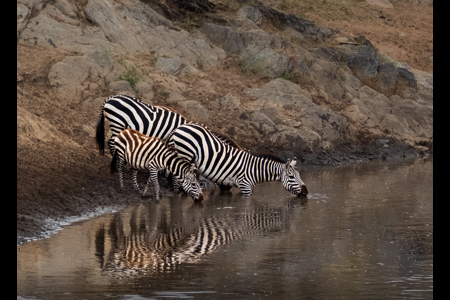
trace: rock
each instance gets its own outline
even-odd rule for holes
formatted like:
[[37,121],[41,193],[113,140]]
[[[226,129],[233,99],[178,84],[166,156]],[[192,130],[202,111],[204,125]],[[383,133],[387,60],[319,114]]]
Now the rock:
[[350,45],[343,45],[336,47],[338,48],[337,52],[341,60],[345,60],[348,66],[354,73],[358,78],[364,78],[369,76],[373,76],[377,74],[377,70],[379,63],[377,57],[377,51],[375,48],[365,45],[358,46]]
[[176,75],[179,73],[182,62],[179,58],[169,58],[159,57],[155,65],[157,68],[166,73],[170,75]]
[[299,110],[313,105],[312,100],[310,94],[299,86],[287,80],[281,78],[277,78],[264,85],[263,88],[246,89],[245,92],[255,97],[259,98],[255,104],[260,108],[267,106],[265,105],[282,107],[285,106],[292,106]]
[[251,121],[267,125],[271,127],[276,127],[276,126],[271,119],[267,117],[264,113],[256,111],[253,112],[249,114],[249,118]]
[[120,81],[111,82],[109,85],[110,90],[111,90],[116,94],[134,95],[134,91],[132,87],[131,86],[130,82],[129,82],[125,80],[118,80]]
[[138,92],[140,96],[140,98],[149,104],[151,104],[150,102],[153,98],[154,97],[153,86],[148,81],[140,80],[136,85],[136,89]]
[[65,15],[73,19],[76,19],[77,17],[77,12],[78,10],[74,2],[70,2],[69,0],[55,0],[53,5],[60,11]]
[[229,94],[228,94],[223,97],[219,99],[220,106],[225,110],[230,110],[239,109],[241,103],[240,102],[239,98]]
[[198,73],[199,71],[191,65],[187,65],[187,66],[182,67],[178,75],[178,76],[182,77],[191,75],[192,74]]
[[55,6],[50,4],[47,4],[42,11],[44,13],[55,19],[59,20],[65,23],[77,26],[81,23],[79,21],[67,16],[61,12],[62,11]]
[[389,0],[366,0],[367,3],[373,5],[385,8],[395,8]]
[[258,10],[262,13],[263,17],[277,24],[281,27],[290,27],[301,33],[305,36],[309,38],[318,38],[322,39],[329,38],[334,34],[334,30],[327,28],[321,28],[317,26],[312,22],[308,20],[304,19],[292,14],[288,15],[282,12],[276,10],[268,6],[263,5],[261,2],[258,2]]
[[237,18],[240,19],[249,19],[254,22],[257,26],[261,25],[262,17],[262,15],[260,11],[253,7],[249,6],[242,6],[237,12]]
[[207,125],[212,123],[212,119],[214,115],[215,114],[211,111],[202,106],[201,104],[194,100],[187,100],[185,101],[181,101],[176,104],[181,108],[180,113],[184,116],[188,117],[188,119],[197,122]]
[[26,24],[25,20],[27,19],[31,12],[30,11],[26,6],[20,3],[18,3],[17,6],[17,37],[19,36],[19,32]]
[[399,68],[397,69],[398,73],[398,79],[396,83],[398,85],[400,85],[403,90],[405,86],[407,87],[411,87],[417,89],[418,85],[417,86],[417,81],[413,73],[408,70],[405,68]]
[[272,48],[281,48],[282,46],[282,39],[279,37],[275,35],[270,35],[268,34],[264,31],[260,29],[256,29],[258,30],[249,30],[242,32],[241,36],[244,46],[246,47],[252,44],[254,44],[258,42],[263,43],[269,47]]
[[240,54],[244,48],[244,44],[238,32],[235,28],[222,26],[206,22],[205,22],[203,26],[199,29],[209,40],[225,50],[227,52],[234,54]]
[[147,48],[139,37],[138,35],[132,34],[132,28],[130,28],[128,22],[119,16],[115,11],[114,7],[110,5],[107,1],[99,0],[90,0],[87,4],[85,8],[86,17],[92,21],[95,24],[101,28],[107,40],[120,45],[128,51],[133,53],[140,52],[145,53],[149,52]]
[[399,74],[398,70],[393,63],[385,63],[379,65],[377,71],[378,73],[374,82],[377,88],[377,90],[385,94],[392,92],[396,86],[399,75]]
[[266,76],[270,78],[278,77],[291,68],[289,60],[286,56],[275,52],[271,49],[267,47],[264,43],[256,42],[258,43],[252,44],[245,48],[240,57],[240,61],[246,69],[253,70],[262,76]]

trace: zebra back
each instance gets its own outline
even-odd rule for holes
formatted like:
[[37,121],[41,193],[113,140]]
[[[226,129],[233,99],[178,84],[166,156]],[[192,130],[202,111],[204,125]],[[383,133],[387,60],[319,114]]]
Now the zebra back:
[[148,136],[163,138],[169,134],[172,130],[182,124],[186,123],[186,119],[181,114],[170,108],[163,106],[152,106],[138,99],[125,95],[116,95],[104,100],[97,123],[96,132],[96,141],[100,154],[104,155],[104,140],[105,136],[104,119],[106,117],[110,123],[110,127],[112,134],[108,142],[111,155],[113,154],[114,150],[113,140],[123,130],[129,128],[134,129]]

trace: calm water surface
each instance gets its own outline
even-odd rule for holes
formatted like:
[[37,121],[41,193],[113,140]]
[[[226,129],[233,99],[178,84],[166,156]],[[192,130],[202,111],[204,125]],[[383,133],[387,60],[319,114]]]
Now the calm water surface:
[[412,161],[367,163],[350,166],[303,168],[300,173],[310,192],[307,200],[298,198],[284,190],[279,182],[264,183],[256,186],[252,197],[242,197],[234,187],[230,194],[211,189],[204,190],[205,200],[199,205],[193,203],[192,199],[184,196],[163,197],[159,204],[146,202],[68,226],[49,238],[19,246],[17,252],[17,295],[19,299],[236,299],[433,299],[433,159],[429,158]]

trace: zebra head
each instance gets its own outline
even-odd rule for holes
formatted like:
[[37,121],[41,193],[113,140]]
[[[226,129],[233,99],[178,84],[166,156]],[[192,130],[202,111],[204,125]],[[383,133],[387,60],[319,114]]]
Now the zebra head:
[[182,188],[190,197],[194,199],[195,202],[200,202],[203,200],[203,196],[201,188],[199,181],[199,172],[197,168],[194,164],[191,164],[189,168],[183,174],[182,178],[179,179],[179,183]]
[[296,159],[292,160],[288,160],[283,167],[283,171],[281,175],[281,180],[284,188],[299,197],[301,196],[305,196],[309,193],[306,186],[301,179],[298,171],[294,168],[297,162]]

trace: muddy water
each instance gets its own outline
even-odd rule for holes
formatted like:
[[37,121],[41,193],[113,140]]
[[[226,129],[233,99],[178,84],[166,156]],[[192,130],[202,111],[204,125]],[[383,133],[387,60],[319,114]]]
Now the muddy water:
[[234,188],[230,194],[206,189],[203,204],[197,205],[189,198],[181,196],[163,197],[159,204],[148,202],[70,225],[51,237],[19,246],[17,252],[17,299],[236,299],[431,299],[433,295],[433,219],[432,158],[411,161],[367,163],[352,166],[304,168],[300,173],[310,192],[307,200],[297,198],[285,191],[279,182],[257,184],[252,197],[242,198]]

